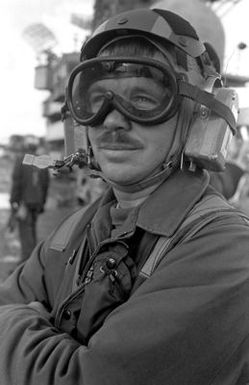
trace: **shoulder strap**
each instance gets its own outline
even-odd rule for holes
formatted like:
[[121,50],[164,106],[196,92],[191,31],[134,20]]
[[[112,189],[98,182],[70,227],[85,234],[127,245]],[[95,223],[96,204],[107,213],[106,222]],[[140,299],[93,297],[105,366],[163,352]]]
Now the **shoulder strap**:
[[92,204],[88,207],[77,211],[66,218],[62,222],[56,229],[51,237],[50,244],[50,248],[59,251],[64,251],[67,246],[71,241],[73,234],[78,230],[82,231],[90,221],[94,215],[97,209],[99,203],[99,199]]
[[[231,215],[231,209],[235,212],[237,211],[232,208],[230,204],[219,197],[214,195],[206,197],[198,203],[185,219],[175,233],[170,237],[160,236],[151,253],[141,269],[138,275],[140,278],[145,279],[149,278],[160,262],[173,245],[177,242],[179,244],[191,238],[202,228],[215,219],[225,215]],[[249,224],[249,218],[243,213],[239,212],[240,217],[241,215]]]

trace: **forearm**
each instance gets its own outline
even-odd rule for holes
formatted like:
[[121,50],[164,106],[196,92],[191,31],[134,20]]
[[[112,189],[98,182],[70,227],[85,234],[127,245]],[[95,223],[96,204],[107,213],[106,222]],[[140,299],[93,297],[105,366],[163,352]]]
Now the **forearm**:
[[0,307],[0,348],[2,353],[0,361],[1,385],[13,385],[18,383],[18,385],[72,385],[80,384],[84,385],[83,378],[83,368],[79,358],[80,354],[85,348],[67,334],[61,332],[53,326],[49,320],[49,316],[45,310],[41,312],[40,306],[30,305],[8,305]]
[[[2,353],[0,359],[1,385],[117,385],[135,385],[139,383],[146,385],[161,385],[166,377],[170,385],[179,385],[185,378],[187,383],[207,385],[229,359],[248,333],[248,314],[236,306],[227,312],[233,298],[223,294],[217,295],[212,287],[203,288],[203,294],[195,287],[164,287],[164,290],[156,290],[156,279],[152,279],[152,283],[148,282],[125,304],[116,309],[107,319],[102,328],[91,338],[87,347],[83,346],[69,335],[54,327],[47,312],[36,303],[25,305],[8,305],[0,307],[0,349]],[[225,382],[221,379],[219,385],[235,384],[230,380]],[[239,362],[235,362],[238,371]]]
[[[160,385],[166,382],[171,385],[188,384],[201,384],[234,385],[247,364],[249,324],[249,291],[248,234],[243,231],[243,226],[236,226],[237,234],[232,237],[228,225],[222,230],[221,222],[209,226],[209,230],[204,230],[193,239],[172,250],[148,280],[138,288],[128,301],[114,310],[106,319],[102,327],[92,336],[87,347],[82,345],[71,336],[54,327],[48,312],[37,302],[21,305],[0,306],[0,365],[1,385],[138,385]],[[222,370],[224,366],[235,369],[229,372],[229,378]],[[205,239],[208,231],[209,244],[203,241],[201,249],[199,239]],[[26,298],[30,298],[27,284],[23,285]],[[42,290],[35,287],[35,298],[41,296]],[[33,279],[26,269],[26,283]]]
[[49,306],[46,289],[44,286],[44,277],[42,255],[43,244],[41,242],[35,249],[30,257],[25,264],[19,265],[16,269],[4,282],[0,283],[0,305],[15,304],[15,303],[22,304],[26,304],[32,301],[38,301],[42,303],[47,303]]

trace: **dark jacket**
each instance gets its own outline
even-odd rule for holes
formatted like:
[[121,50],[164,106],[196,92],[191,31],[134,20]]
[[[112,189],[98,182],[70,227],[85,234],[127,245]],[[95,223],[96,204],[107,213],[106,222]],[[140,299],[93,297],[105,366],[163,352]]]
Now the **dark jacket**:
[[11,204],[15,202],[19,204],[24,203],[28,207],[33,209],[42,210],[44,206],[46,201],[49,184],[49,176],[48,169],[37,169],[39,168],[21,164],[24,156],[21,156],[16,159],[13,170],[12,177],[12,183],[10,195],[10,202]]
[[[174,385],[245,385],[249,380],[248,368],[249,358],[249,229],[245,220],[231,208],[231,216],[221,216],[208,224],[191,238],[174,246],[149,278],[137,288],[125,302],[111,311],[100,328],[94,333],[85,345],[77,339],[73,325],[80,326],[72,317],[72,311],[80,296],[80,289],[75,283],[79,266],[79,255],[75,251],[86,233],[85,226],[93,214],[88,212],[84,215],[84,209],[76,213],[60,226],[48,241],[37,246],[30,259],[7,279],[0,289],[0,350],[0,371],[1,385]],[[175,233],[182,222],[199,201],[215,194],[208,186],[209,181],[206,173],[183,173],[179,171],[158,188],[141,206],[122,230],[120,237],[124,237],[138,229],[143,229],[148,234],[170,236]],[[113,195],[108,191],[92,221],[97,242],[104,238],[106,229],[98,225],[103,214],[107,215]],[[37,310],[31,301],[40,301],[49,313]],[[217,211],[224,201],[219,196]]]

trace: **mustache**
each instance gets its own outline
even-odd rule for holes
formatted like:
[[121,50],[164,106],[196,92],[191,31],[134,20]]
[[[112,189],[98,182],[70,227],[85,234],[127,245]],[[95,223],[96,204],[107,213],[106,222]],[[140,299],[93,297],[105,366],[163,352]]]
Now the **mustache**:
[[142,145],[140,141],[134,138],[131,138],[129,134],[126,131],[122,130],[112,130],[108,131],[104,131],[100,136],[96,138],[96,144],[100,147],[104,145],[113,144],[119,144],[128,146],[136,148],[138,147],[142,147]]

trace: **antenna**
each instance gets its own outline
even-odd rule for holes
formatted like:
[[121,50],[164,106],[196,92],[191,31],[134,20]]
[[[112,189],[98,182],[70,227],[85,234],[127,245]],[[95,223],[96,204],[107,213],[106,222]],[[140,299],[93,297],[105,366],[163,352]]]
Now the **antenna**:
[[227,73],[228,67],[228,66],[232,58],[236,52],[240,52],[240,51],[245,49],[247,48],[247,44],[243,42],[240,42],[233,50],[227,61],[224,73],[224,86],[226,86]]
[[25,28],[22,34],[24,38],[31,46],[39,58],[43,53],[51,54],[56,46],[58,46],[58,42],[55,36],[51,30],[43,24],[41,23],[34,23]]

